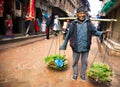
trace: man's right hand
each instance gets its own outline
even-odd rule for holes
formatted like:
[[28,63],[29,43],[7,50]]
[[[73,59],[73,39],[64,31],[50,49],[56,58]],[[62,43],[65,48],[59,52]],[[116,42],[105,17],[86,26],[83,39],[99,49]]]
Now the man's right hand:
[[59,50],[67,50],[62,46],[60,46]]
[[103,34],[106,34],[112,31],[108,29],[105,31],[103,31]]

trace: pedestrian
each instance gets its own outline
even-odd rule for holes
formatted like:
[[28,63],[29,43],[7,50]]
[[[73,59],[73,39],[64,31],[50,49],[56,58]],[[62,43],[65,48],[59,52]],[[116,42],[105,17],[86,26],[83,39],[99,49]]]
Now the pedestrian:
[[36,18],[34,23],[35,31],[35,32],[39,32],[40,30],[40,26],[41,24],[39,18]]
[[63,31],[62,29],[63,36],[63,38],[64,40],[67,33],[68,29],[69,31],[69,26],[70,22],[71,21],[67,20],[65,22],[64,20],[63,27]]
[[50,15],[47,19],[46,24],[46,39],[48,40],[49,39],[50,29],[51,20],[51,16]]
[[6,32],[6,37],[13,37],[13,24],[12,19],[10,14],[8,14],[7,13],[5,22]]
[[26,18],[25,23],[25,36],[28,37],[30,33],[30,30],[31,20],[27,20]]
[[107,34],[109,31],[110,30],[102,31],[100,32],[99,30],[98,32],[96,28],[87,16],[87,11],[86,7],[82,6],[77,9],[77,14],[76,12],[77,19],[73,20],[70,24],[69,31],[68,31],[63,44],[60,48],[60,50],[66,50],[67,45],[69,38],[70,40],[70,45],[72,49],[73,55],[73,66],[72,64],[73,71],[73,75],[72,80],[77,80],[78,74],[78,62],[80,58],[81,55],[81,64],[80,79],[81,77],[82,81],[85,81],[86,80],[86,76],[87,62],[89,52],[91,44],[91,39],[92,35],[94,35],[100,37],[101,42],[102,40],[103,34]]
[[54,35],[57,36],[58,35],[60,28],[59,30],[59,26],[58,15],[55,15],[54,23],[53,27]]
[[45,19],[48,19],[49,17],[49,15],[48,11],[45,11],[44,15]]

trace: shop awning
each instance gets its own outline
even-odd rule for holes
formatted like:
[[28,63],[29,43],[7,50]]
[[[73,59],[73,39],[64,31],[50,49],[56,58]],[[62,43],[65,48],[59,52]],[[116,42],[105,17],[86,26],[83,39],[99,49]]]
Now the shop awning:
[[108,0],[103,7],[101,11],[103,14],[103,12],[107,12],[115,5],[118,0]]

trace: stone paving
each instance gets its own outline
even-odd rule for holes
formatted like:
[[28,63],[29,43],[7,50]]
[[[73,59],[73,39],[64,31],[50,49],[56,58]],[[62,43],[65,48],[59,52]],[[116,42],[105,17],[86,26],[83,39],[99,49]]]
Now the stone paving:
[[[39,38],[27,40],[20,42],[12,43],[1,45],[0,46],[0,87],[105,87],[101,85],[99,85],[99,86],[90,82],[87,78],[87,81],[83,83],[79,77],[76,82],[71,80],[72,74],[72,53],[71,49],[68,43],[67,49],[64,53],[64,51],[60,51],[60,53],[64,55],[65,54],[67,59],[69,60],[69,65],[67,70],[63,71],[56,71],[49,69],[46,65],[44,61],[44,58],[49,54],[55,54],[59,53],[59,46],[62,44],[63,40],[61,36],[60,39],[60,43],[58,37],[52,37],[48,40],[45,40],[45,37],[39,37]],[[120,59],[116,57],[111,57],[107,56],[107,57],[105,60],[105,62],[109,64],[113,69],[115,73],[113,80],[110,87],[120,87],[119,83],[120,79],[120,70],[116,68],[118,68],[119,67]],[[93,42],[89,57],[88,62],[88,69],[93,59],[94,58],[96,53],[97,53],[97,49],[96,38],[93,38]],[[100,55],[98,55],[96,60],[94,61],[99,61],[104,60],[98,56]],[[50,53],[49,52],[49,48],[50,50],[51,43],[53,43],[52,46]]]

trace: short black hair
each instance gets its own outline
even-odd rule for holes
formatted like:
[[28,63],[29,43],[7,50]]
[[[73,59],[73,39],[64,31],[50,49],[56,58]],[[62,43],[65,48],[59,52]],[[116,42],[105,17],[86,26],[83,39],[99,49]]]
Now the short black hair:
[[77,8],[77,13],[82,12],[87,12],[87,8],[84,6],[79,6],[81,7]]

